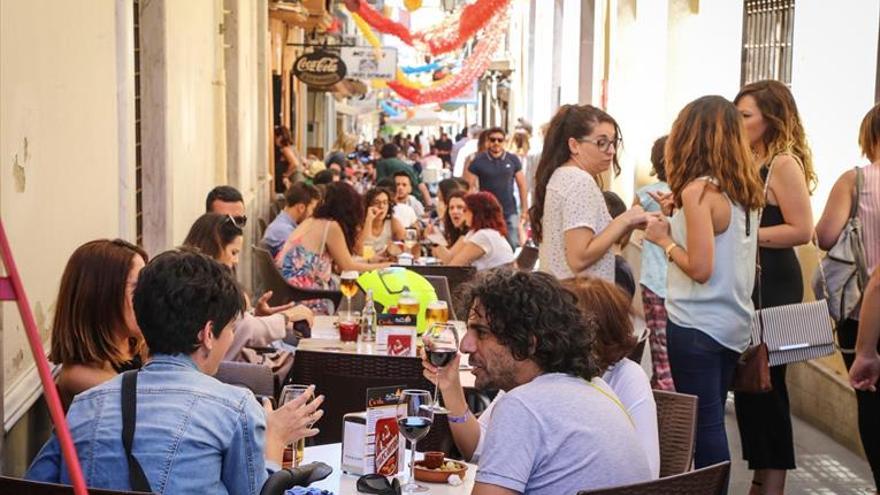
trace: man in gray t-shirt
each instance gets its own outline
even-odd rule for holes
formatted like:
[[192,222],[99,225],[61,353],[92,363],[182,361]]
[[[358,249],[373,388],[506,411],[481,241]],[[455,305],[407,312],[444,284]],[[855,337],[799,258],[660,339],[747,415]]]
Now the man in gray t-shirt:
[[595,333],[595,323],[583,317],[574,295],[562,288],[555,278],[547,274],[498,269],[483,272],[466,288],[464,301],[469,309],[467,333],[461,339],[461,352],[468,353],[478,389],[500,389],[508,392],[494,405],[472,495],[486,495],[523,493],[545,495],[573,495],[579,491],[651,480],[649,465],[631,420],[619,400],[601,378],[591,354],[592,337]]

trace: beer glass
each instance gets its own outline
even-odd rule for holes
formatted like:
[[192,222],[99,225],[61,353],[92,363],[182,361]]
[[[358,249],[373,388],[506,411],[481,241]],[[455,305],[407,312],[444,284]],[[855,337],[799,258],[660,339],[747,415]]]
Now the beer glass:
[[[295,399],[301,395],[307,392],[309,386],[300,384],[290,384],[284,386],[281,392],[279,400],[279,407]],[[299,438],[293,447],[295,455],[293,457],[294,462],[293,467],[300,465],[303,461],[305,440],[304,438]],[[313,400],[313,397],[308,400]],[[286,447],[291,449],[291,446]]]
[[348,313],[350,316],[352,311],[351,304],[351,299],[358,291],[358,287],[357,283],[358,273],[357,271],[343,271],[341,275],[341,283],[340,290],[347,300],[347,305]]
[[[448,312],[445,301],[430,303],[437,306],[436,312],[442,317],[444,321],[429,325],[426,334],[426,343],[425,350],[428,361],[438,368],[446,367],[458,353],[459,340],[457,330],[454,324],[446,322]],[[449,410],[439,405],[439,369],[438,369],[435,387],[433,404],[424,406],[436,414],[447,414]],[[432,311],[429,305],[428,312]],[[440,308],[442,302],[442,313]]]
[[419,302],[410,292],[406,292],[401,294],[398,300],[397,307],[398,305],[398,314],[418,315],[420,308]]
[[414,474],[416,447],[417,441],[425,437],[428,433],[433,422],[433,412],[427,406],[431,399],[429,391],[408,389],[402,391],[397,408],[397,418],[400,434],[411,443],[410,469],[408,482],[401,488],[404,493],[426,492],[428,488],[417,483]]
[[412,253],[413,249],[418,243],[418,230],[410,228],[405,230],[404,244],[407,252]]

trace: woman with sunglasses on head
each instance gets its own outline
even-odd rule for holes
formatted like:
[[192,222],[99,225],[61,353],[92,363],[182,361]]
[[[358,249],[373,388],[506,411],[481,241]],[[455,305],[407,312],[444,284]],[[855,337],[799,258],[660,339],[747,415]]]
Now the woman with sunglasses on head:
[[[761,292],[753,292],[752,299],[755,306],[765,308],[802,302],[804,291],[800,265],[794,248],[810,242],[813,230],[810,200],[810,192],[817,182],[810,150],[794,99],[789,89],[778,81],[767,80],[748,84],[741,89],[734,102],[743,120],[747,137],[766,190],[764,207],[758,232]],[[785,492],[786,470],[796,469],[790,409],[785,377],[787,368],[785,364],[770,367],[771,392],[756,394],[735,392],[736,414],[744,458],[753,472],[751,495],[779,495]]]
[[[393,194],[390,190],[380,187],[369,189],[365,196],[365,204],[366,208],[364,224],[362,230],[361,243],[372,255],[366,256],[368,261],[379,255],[384,255],[395,242],[403,242],[405,235],[405,229],[398,219],[393,216],[392,202]],[[363,253],[364,249],[356,249],[358,253]]]
[[439,247],[435,248],[435,255],[447,265],[452,266],[473,266],[480,270],[484,270],[510,264],[515,260],[513,251],[506,239],[507,229],[500,203],[491,193],[485,192],[469,193],[463,197],[465,207],[463,213],[464,224],[468,225],[468,233],[449,249]]
[[89,242],[77,248],[71,256],[62,275],[53,322],[49,360],[62,366],[57,384],[65,411],[75,395],[104,382],[126,370],[140,368],[147,354],[143,338],[134,315],[132,295],[140,272],[149,257],[143,249],[120,239],[110,240],[103,239]]
[[[289,284],[296,287],[319,289],[333,289],[337,285],[333,278],[333,265],[341,271],[366,271],[388,267],[392,263],[371,263],[355,261],[352,254],[362,242],[364,215],[363,199],[351,185],[344,182],[336,182],[325,186],[322,201],[315,210],[314,215],[297,226],[275,258],[276,264]],[[331,308],[325,300],[303,302],[319,314],[332,314]]]
[[613,220],[609,214],[600,186],[602,182],[601,174],[613,167],[615,173],[619,173],[617,152],[621,143],[619,127],[614,119],[602,110],[589,105],[565,105],[554,116],[547,130],[542,155],[536,171],[534,201],[530,211],[533,238],[539,243],[540,269],[562,279],[571,278],[577,275],[588,275],[615,282],[615,259],[611,248],[634,229],[644,225],[648,216],[640,206],[634,206]]
[[[287,337],[293,333],[293,323],[306,320],[310,326],[313,320],[313,312],[305,305],[296,305],[292,302],[280,307],[268,308],[267,300],[273,295],[269,291],[257,301],[257,308],[249,308],[235,324],[234,340],[225,356],[225,360],[239,360],[243,347],[267,347],[273,342]],[[224,265],[232,272],[236,270],[243,241],[243,231],[237,220],[232,216],[213,213],[206,213],[199,217],[193,224],[182,245],[194,248]]]

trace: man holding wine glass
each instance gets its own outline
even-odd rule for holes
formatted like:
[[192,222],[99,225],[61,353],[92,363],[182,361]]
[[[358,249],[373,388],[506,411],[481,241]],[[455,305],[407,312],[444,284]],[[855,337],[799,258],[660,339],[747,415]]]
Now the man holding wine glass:
[[[468,354],[476,387],[482,390],[500,389],[506,393],[494,402],[491,421],[483,435],[479,434],[480,424],[468,411],[461,385],[457,381],[459,357],[455,355],[446,366],[438,367],[425,360],[425,376],[441,387],[456,445],[465,457],[472,455],[482,437],[484,443],[472,495],[528,493],[543,495],[566,493],[651,480],[651,472],[631,419],[615,394],[599,376],[599,369],[591,354],[596,322],[586,319],[578,307],[576,298],[551,275],[496,269],[483,272],[465,288],[463,299],[469,310],[467,331],[461,339],[460,350]],[[469,429],[472,434],[458,434]]]

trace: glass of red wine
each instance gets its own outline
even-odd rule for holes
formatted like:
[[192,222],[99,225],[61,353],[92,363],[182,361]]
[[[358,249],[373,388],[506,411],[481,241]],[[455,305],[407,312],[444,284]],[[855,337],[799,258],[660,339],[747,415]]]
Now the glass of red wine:
[[[426,355],[430,363],[438,368],[442,368],[449,364],[454,358],[458,352],[459,340],[457,331],[455,325],[445,322],[438,322],[431,325],[426,333],[426,342],[425,349]],[[425,406],[431,410],[434,414],[446,414],[450,411],[440,405],[439,400],[439,369],[435,383],[434,400],[433,404]]]
[[410,470],[408,482],[401,488],[404,493],[428,492],[428,488],[417,483],[415,479],[415,459],[417,442],[428,434],[433,421],[433,413],[427,405],[431,402],[431,396],[428,391],[422,390],[407,389],[402,391],[397,408],[397,418],[400,434],[411,442]]

